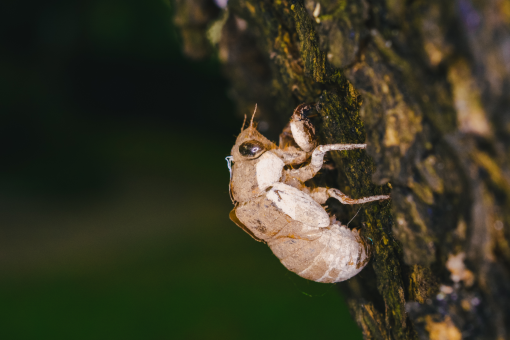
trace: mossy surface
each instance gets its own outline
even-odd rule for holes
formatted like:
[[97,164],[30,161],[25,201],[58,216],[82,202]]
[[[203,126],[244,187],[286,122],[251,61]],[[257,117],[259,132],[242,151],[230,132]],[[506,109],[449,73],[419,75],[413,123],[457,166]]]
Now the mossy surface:
[[[242,20],[249,28],[233,24],[223,31],[224,38],[218,47],[228,55],[224,60],[227,69],[245,70],[228,73],[238,93],[240,111],[249,112],[247,102],[262,101],[260,119],[270,122],[269,137],[274,139],[288,120],[294,107],[301,102],[316,103],[319,143],[368,143],[367,150],[336,153],[331,155],[341,180],[334,185],[354,197],[392,193],[391,201],[362,206],[361,233],[373,249],[372,263],[362,273],[340,286],[347,294],[351,310],[367,339],[398,339],[433,338],[440,329],[469,338],[506,338],[510,332],[510,247],[510,184],[510,102],[507,95],[510,91],[510,57],[503,50],[510,39],[510,24],[507,7],[494,1],[445,3],[440,1],[284,0],[274,1],[230,0],[228,5],[232,22]],[[268,71],[265,86],[242,86],[249,80],[241,77],[258,67]],[[259,59],[237,58],[239,46],[245,37],[253,40],[251,48],[258,53]]]

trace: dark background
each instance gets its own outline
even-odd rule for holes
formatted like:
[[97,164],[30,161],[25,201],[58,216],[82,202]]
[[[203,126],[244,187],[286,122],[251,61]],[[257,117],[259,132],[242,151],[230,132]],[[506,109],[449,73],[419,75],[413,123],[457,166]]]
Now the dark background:
[[172,25],[172,4],[161,0],[32,1],[4,1],[0,6],[0,248],[0,339],[296,339],[323,338],[358,339],[362,337],[335,286],[309,282],[287,271],[264,245],[253,241],[229,220],[228,172],[225,160],[243,121],[234,115],[234,105],[228,98],[228,85],[215,58],[198,63],[183,58],[178,33]]

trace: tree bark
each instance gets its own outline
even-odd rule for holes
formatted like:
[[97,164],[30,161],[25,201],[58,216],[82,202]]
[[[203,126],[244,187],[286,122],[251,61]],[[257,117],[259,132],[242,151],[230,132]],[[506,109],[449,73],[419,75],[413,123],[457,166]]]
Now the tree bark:
[[[275,139],[299,102],[317,103],[319,143],[368,143],[367,151],[338,152],[331,156],[337,170],[333,185],[355,198],[391,192],[392,200],[364,205],[361,210],[361,234],[374,245],[371,263],[357,276],[339,285],[345,294],[353,316],[367,339],[504,339],[510,337],[510,53],[510,2],[502,0],[411,1],[395,0],[276,0],[272,1],[230,0],[225,12],[208,15],[209,21],[223,24],[217,52],[233,85],[231,93],[242,114],[252,111],[255,103],[259,106],[258,117],[268,130],[263,133]],[[176,22],[182,27],[186,17],[182,8],[188,5],[209,14],[210,0],[177,1]],[[208,31],[203,24],[201,33]]]

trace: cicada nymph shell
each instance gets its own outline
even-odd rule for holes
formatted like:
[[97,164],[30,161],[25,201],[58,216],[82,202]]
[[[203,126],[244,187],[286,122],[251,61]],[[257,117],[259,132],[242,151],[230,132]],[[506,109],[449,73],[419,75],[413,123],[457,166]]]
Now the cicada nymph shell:
[[[365,148],[366,144],[334,144],[317,146],[313,134],[315,130],[308,119],[307,112],[310,107],[302,104],[295,111],[291,119],[290,128],[295,143],[288,143],[289,129],[284,130],[285,136],[279,140],[286,140],[285,144],[278,147],[259,133],[253,123],[253,116],[248,128],[242,130],[232,150],[232,156],[228,157],[231,174],[230,190],[235,207],[230,216],[233,221],[255,239],[266,243],[286,268],[307,279],[327,283],[344,281],[359,273],[370,260],[370,247],[357,232],[343,225],[327,213],[323,206],[328,198],[334,198],[345,204],[357,204],[390,198],[387,194],[357,199],[352,199],[337,189],[321,187],[313,189],[307,188],[303,182],[314,177],[322,166],[325,153],[331,151],[361,149]],[[310,160],[309,164],[296,169],[285,169],[286,165],[298,165]]]

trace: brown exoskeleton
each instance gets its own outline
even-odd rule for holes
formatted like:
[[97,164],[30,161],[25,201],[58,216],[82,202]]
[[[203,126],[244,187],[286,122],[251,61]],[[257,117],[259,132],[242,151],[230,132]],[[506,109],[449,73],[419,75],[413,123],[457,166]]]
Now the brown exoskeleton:
[[[253,123],[253,115],[248,129],[243,128],[227,158],[231,172],[230,191],[235,207],[229,215],[232,220],[255,239],[266,243],[288,269],[307,279],[328,283],[346,280],[359,273],[368,262],[370,250],[368,244],[361,239],[356,230],[350,230],[327,213],[323,206],[328,198],[334,198],[344,204],[359,204],[377,200],[388,199],[388,195],[371,196],[359,199],[352,199],[337,189],[321,187],[311,189],[305,186],[304,182],[314,177],[323,165],[323,159],[326,152],[336,150],[366,149],[366,144],[333,144],[316,146],[314,135],[314,127],[304,113],[310,109],[309,105],[301,104],[296,108],[289,124],[291,126],[280,136],[280,148],[271,142],[258,132]],[[292,137],[299,148],[294,146],[282,146],[284,139]],[[310,163],[297,169],[285,169],[286,165],[298,166],[309,159]]]

